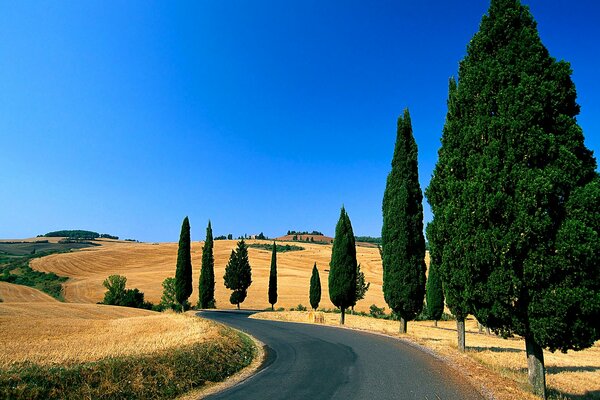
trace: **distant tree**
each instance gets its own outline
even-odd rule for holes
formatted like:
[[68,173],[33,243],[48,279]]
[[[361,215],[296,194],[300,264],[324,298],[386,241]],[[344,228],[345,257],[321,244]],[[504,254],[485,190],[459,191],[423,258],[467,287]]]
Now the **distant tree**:
[[313,267],[310,282],[310,289],[309,298],[311,307],[315,310],[318,308],[321,298],[321,284],[316,262]]
[[199,299],[198,303],[199,307],[204,309],[209,308],[215,308],[215,303],[214,292],[215,288],[214,267],[214,261],[213,248],[214,244],[213,239],[211,223],[209,220],[206,232],[206,238],[202,253],[202,259],[201,272],[199,282]]
[[180,236],[178,251],[176,271],[175,279],[176,283],[176,294],[177,300],[181,307],[183,313],[185,304],[192,292],[192,275],[191,252],[190,227],[188,216],[186,216],[183,221]]
[[177,311],[180,306],[176,296],[176,287],[175,278],[169,277],[163,281],[162,285],[163,289],[163,293],[161,297],[160,306],[164,309],[171,309]]
[[233,236],[231,233],[227,235],[227,239],[229,240],[233,240]]
[[359,300],[364,299],[366,293],[370,287],[370,283],[365,282],[365,278],[364,273],[360,271],[360,264],[357,265],[356,292],[354,305],[353,303],[351,307],[352,312],[354,312],[354,307]]
[[400,333],[406,333],[407,321],[414,319],[422,310],[425,291],[425,242],[423,234],[423,218],[422,201],[423,197],[418,180],[417,147],[413,134],[409,111],[406,109],[403,116],[398,118],[396,143],[392,163],[392,169],[388,177],[383,202],[382,250],[383,254],[383,290],[385,299],[390,308],[400,317]]
[[[426,285],[426,302],[428,315],[430,319],[434,320],[434,326],[437,326],[437,322],[442,316],[444,309],[444,297],[441,278],[438,271],[439,259],[439,254],[436,252],[435,258],[430,255],[430,262],[428,275]],[[432,225],[428,223],[427,230],[428,235],[433,234],[432,229]]]
[[482,19],[479,30],[468,44],[466,57],[460,62],[458,84],[450,99],[438,162],[431,183],[430,199],[439,240],[431,251],[441,253],[440,267],[447,299],[457,290],[449,277],[465,278],[465,298],[477,320],[503,336],[520,335],[525,341],[530,383],[535,393],[545,398],[545,375],[543,349],[567,351],[587,348],[600,338],[600,184],[593,153],[585,146],[583,133],[576,119],[579,109],[570,64],[553,58],[541,41],[535,21],[528,8],[516,0],[492,0],[488,13]]
[[278,294],[277,291],[277,262],[276,257],[277,249],[276,244],[274,241],[273,244],[272,255],[271,262],[269,280],[268,295],[269,302],[271,305],[272,310],[274,310],[274,305],[277,301]]
[[251,275],[251,268],[248,257],[247,246],[242,238],[238,243],[236,250],[232,250],[228,264],[226,266],[224,278],[225,286],[229,289],[233,291],[230,297],[231,304],[236,304],[238,309],[240,308],[240,304],[245,300],[248,287],[252,284]]
[[293,241],[297,241],[298,240],[298,236],[296,235],[295,234],[292,238]]
[[355,241],[350,219],[343,206],[336,226],[335,239],[332,248],[332,255],[330,265],[330,270],[328,282],[330,298],[333,304],[340,308],[341,312],[340,324],[344,324],[345,320],[345,312],[346,308],[350,307],[355,303],[356,289],[356,278],[357,266]]

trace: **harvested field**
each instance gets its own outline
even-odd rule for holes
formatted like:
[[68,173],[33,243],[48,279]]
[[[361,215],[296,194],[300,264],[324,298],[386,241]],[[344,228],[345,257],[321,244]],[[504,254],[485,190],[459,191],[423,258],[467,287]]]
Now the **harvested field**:
[[0,298],[5,303],[27,302],[32,303],[40,303],[38,302],[47,303],[57,302],[59,301],[45,293],[31,287],[4,282],[0,282]]
[[[461,355],[457,350],[456,321],[440,321],[437,328],[433,327],[431,321],[409,322],[407,335],[398,334],[399,322],[353,315],[346,315],[346,327],[383,333],[404,338],[424,346],[445,358],[453,365],[470,378],[476,387],[483,387],[492,392],[497,400],[539,399],[527,391],[527,364],[524,341],[520,338],[503,339],[494,335],[487,335],[478,333],[477,323],[473,318],[466,321],[466,336],[467,352]],[[600,341],[591,348],[579,352],[571,351],[566,354],[544,351],[545,364],[547,369],[547,387],[561,399],[572,399],[597,398],[600,394]],[[250,318],[267,319],[309,323],[309,312],[265,312],[254,315]],[[339,326],[339,314],[325,313],[324,318],[327,325]]]
[[[65,284],[65,298],[67,302],[95,303],[101,300],[105,290],[101,283],[107,276],[113,274],[126,275],[128,287],[140,289],[149,301],[159,302],[162,291],[161,281],[170,276],[174,276],[177,250],[177,243],[151,244],[113,242],[107,245],[70,253],[53,255],[31,261],[31,268],[46,272],[52,272],[72,278]],[[276,307],[292,308],[299,304],[308,305],[309,283],[313,264],[317,262],[322,284],[322,298],[321,307],[330,308],[335,307],[329,300],[327,280],[331,250],[331,245],[299,243],[305,250],[278,254],[278,281],[279,295]],[[263,309],[269,307],[267,292],[271,251],[249,248],[249,257],[252,268],[252,284],[249,289],[247,298],[241,307],[251,309]],[[371,285],[366,297],[358,303],[356,309],[367,311],[371,303],[381,307],[385,306],[382,289],[382,266],[378,248],[357,247],[357,257],[366,279]],[[234,308],[229,302],[230,291],[224,287],[222,278],[231,250],[235,248],[237,241],[217,240],[214,247],[217,307],[222,308]],[[192,255],[194,290],[190,299],[193,304],[197,301],[197,285],[201,263],[202,242],[192,242]],[[249,240],[248,243],[273,243],[269,241]]]
[[185,346],[206,341],[219,336],[219,328],[211,322],[199,318],[172,313],[158,313],[146,310],[90,304],[67,304],[54,301],[47,303],[0,303],[0,368],[7,368],[14,364],[26,361],[42,365],[60,364],[64,365],[126,355],[139,355],[152,354],[161,350]]

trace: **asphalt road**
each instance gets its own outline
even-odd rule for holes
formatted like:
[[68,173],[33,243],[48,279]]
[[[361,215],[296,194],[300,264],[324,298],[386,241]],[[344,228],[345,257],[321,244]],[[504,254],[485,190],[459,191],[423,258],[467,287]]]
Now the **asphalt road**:
[[202,317],[221,322],[253,335],[267,346],[267,355],[265,363],[258,373],[240,384],[208,397],[212,399],[276,400],[281,399],[355,399],[359,400],[386,399],[466,399],[484,399],[466,380],[438,359],[402,341],[384,336],[326,326],[248,319],[249,312],[222,311],[198,312]]

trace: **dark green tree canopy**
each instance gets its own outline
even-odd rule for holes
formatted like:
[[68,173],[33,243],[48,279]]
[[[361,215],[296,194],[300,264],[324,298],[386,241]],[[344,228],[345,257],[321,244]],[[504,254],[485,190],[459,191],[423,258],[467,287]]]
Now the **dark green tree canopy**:
[[316,310],[318,308],[321,298],[321,283],[319,274],[316,262],[313,267],[310,282],[310,290],[309,297],[310,303],[312,308]]
[[232,250],[229,261],[225,269],[224,282],[226,287],[234,292],[230,298],[231,303],[239,305],[246,297],[248,287],[252,284],[251,275],[251,267],[249,262],[247,246],[243,238],[238,242],[236,250]]
[[360,263],[357,266],[357,275],[355,301],[352,307],[354,307],[358,301],[364,299],[365,296],[370,286],[370,283],[365,281],[364,273],[360,269]]
[[423,220],[422,201],[423,197],[418,179],[417,146],[413,136],[410,115],[407,108],[397,121],[397,136],[392,163],[392,168],[388,177],[383,202],[382,251],[383,273],[383,288],[385,300],[392,310],[405,320],[413,320],[422,309],[425,290],[425,242],[423,234]]
[[277,262],[276,257],[277,249],[276,244],[274,241],[273,244],[272,255],[271,262],[269,280],[268,296],[269,302],[272,306],[277,302],[277,296],[278,298],[277,289]]
[[[439,253],[436,252],[436,258],[433,258],[430,252],[430,261],[428,275],[426,283],[426,298],[427,310],[429,318],[436,321],[440,319],[444,310],[444,296],[442,282],[438,269],[439,261]],[[427,230],[428,238],[432,233],[432,225],[428,223]]]
[[[584,143],[583,134],[575,119],[579,111],[569,63],[552,58],[540,40],[535,22],[527,7],[516,0],[493,0],[488,13],[481,21],[480,30],[469,43],[466,56],[460,64],[458,85],[451,83],[448,104],[448,113],[438,162],[428,193],[434,215],[435,235],[438,239],[432,250],[432,256],[437,250],[449,307],[459,291],[479,321],[505,335],[517,334],[535,339],[538,344],[551,350],[581,349],[589,346],[600,337],[600,290],[598,205],[600,201],[595,159]],[[463,280],[462,287],[454,285],[452,280]]]
[[183,305],[192,293],[192,275],[191,252],[190,226],[188,217],[186,216],[183,221],[180,235],[177,260],[176,273],[175,277],[176,285],[176,296],[179,303]]
[[209,221],[207,226],[206,237],[202,253],[202,263],[199,284],[199,306],[202,308],[211,308],[215,306],[214,291],[215,286],[214,271],[214,261],[213,246],[214,246],[211,222]]
[[348,215],[343,206],[336,226],[335,237],[332,249],[332,257],[330,263],[329,282],[329,292],[330,298],[333,304],[343,309],[350,307],[355,303],[356,287],[356,270],[357,266],[355,240],[350,220]]

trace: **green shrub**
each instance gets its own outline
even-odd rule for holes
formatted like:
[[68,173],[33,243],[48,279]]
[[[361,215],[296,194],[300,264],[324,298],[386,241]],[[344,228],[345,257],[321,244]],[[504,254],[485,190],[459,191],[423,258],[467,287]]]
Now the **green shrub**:
[[377,318],[381,318],[385,316],[385,309],[384,307],[380,308],[378,307],[374,304],[372,304],[369,309],[369,314],[373,317]]

